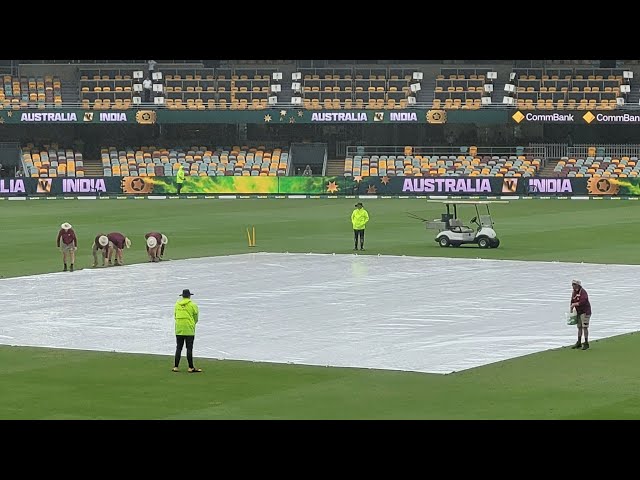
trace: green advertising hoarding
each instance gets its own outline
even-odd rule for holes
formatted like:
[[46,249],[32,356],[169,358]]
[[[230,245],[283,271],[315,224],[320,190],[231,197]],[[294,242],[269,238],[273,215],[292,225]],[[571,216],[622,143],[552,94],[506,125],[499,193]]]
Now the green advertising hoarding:
[[[257,176],[190,176],[186,177],[181,190],[181,194],[197,194],[250,195],[297,194],[312,195],[345,193],[353,190],[355,182],[352,178],[340,177],[291,177]],[[177,193],[175,177],[122,177],[122,193],[129,194],[173,194]]]
[[[279,195],[368,196],[413,196],[436,195],[472,196],[541,195],[572,196],[576,195],[640,197],[640,178],[580,177],[545,178],[539,177],[346,177],[341,176],[325,177],[216,176],[186,176],[181,195],[241,195],[260,196]],[[135,196],[152,195],[172,195],[177,193],[175,177],[131,177],[51,178],[0,178],[0,197],[39,195],[53,196],[60,195],[83,195],[122,194]]]

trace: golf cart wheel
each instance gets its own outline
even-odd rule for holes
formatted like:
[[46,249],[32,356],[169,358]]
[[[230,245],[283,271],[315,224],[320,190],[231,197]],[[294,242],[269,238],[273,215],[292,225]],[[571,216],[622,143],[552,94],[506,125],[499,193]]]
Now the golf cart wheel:
[[443,236],[439,238],[438,242],[441,247],[448,247],[450,244],[449,238],[447,236]]
[[497,247],[501,244],[500,243],[499,239],[496,238],[493,243],[492,246],[492,248],[499,248]]
[[477,243],[480,248],[489,248],[490,244],[490,240],[486,237],[483,237],[479,238]]

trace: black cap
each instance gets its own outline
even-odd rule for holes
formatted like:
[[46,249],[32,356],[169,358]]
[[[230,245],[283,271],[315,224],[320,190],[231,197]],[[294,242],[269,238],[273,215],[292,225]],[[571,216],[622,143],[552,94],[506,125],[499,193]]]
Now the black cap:
[[184,289],[182,292],[181,296],[187,298],[193,295],[190,291],[189,289]]
[[363,206],[364,205],[360,202],[359,202],[355,204],[355,207]]

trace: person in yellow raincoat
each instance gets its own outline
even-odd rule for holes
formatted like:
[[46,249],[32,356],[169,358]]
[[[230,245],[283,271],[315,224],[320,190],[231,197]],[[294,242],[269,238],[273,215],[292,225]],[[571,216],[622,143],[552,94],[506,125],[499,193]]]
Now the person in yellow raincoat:
[[180,164],[178,170],[176,174],[176,182],[177,194],[179,195],[181,191],[184,182],[185,176],[184,168],[182,164]]
[[369,220],[369,215],[366,209],[364,209],[362,202],[358,202],[355,207],[351,215],[351,220],[353,228],[354,234],[354,250],[358,250],[358,242],[361,250],[364,250],[365,231],[366,225]]
[[186,343],[186,354],[189,367],[188,373],[198,373],[203,371],[194,366],[193,357],[193,348],[195,336],[195,332],[199,317],[199,310],[197,305],[191,299],[192,294],[189,289],[184,289],[181,295],[183,297],[176,302],[174,309],[176,344],[173,372],[178,372],[181,355],[184,346]]

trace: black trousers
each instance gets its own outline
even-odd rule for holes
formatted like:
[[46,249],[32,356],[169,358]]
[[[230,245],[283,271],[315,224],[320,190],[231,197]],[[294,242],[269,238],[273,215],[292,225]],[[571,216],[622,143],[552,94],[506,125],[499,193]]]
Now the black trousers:
[[180,335],[176,335],[176,348],[174,362],[174,366],[178,367],[181,359],[181,355],[183,347],[186,342],[186,354],[189,368],[194,368],[193,357],[193,348],[195,336]]
[[177,194],[180,194],[181,189],[183,184],[181,183],[177,183],[176,186],[177,190]]
[[365,231],[364,229],[360,230],[355,230],[354,228],[354,244],[357,249],[358,243],[359,240],[360,244],[360,248],[363,248],[365,235]]

